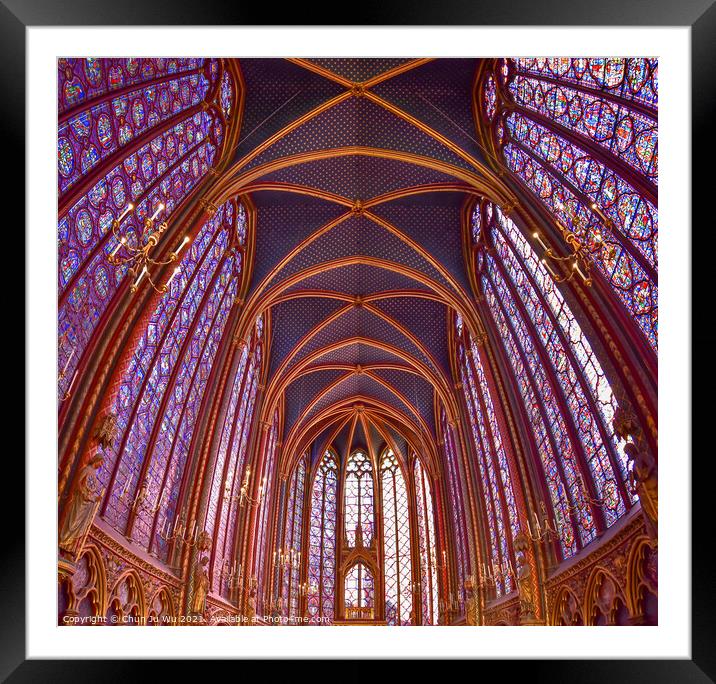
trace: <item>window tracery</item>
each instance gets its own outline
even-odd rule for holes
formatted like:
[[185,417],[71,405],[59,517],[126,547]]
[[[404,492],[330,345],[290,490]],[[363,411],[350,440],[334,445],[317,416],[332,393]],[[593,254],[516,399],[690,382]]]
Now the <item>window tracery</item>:
[[336,527],[338,484],[338,462],[332,451],[326,451],[317,468],[312,486],[308,558],[308,596],[307,605],[309,622],[315,624],[324,618],[328,623],[334,620],[334,599],[336,560]]
[[[146,241],[144,222],[163,203],[162,220],[168,220],[219,159],[226,127],[217,105],[199,106],[214,96],[219,72],[218,60],[152,59],[59,60],[60,125],[58,131],[58,365],[58,395],[61,400],[70,395],[83,354],[126,275],[127,265],[111,266],[106,257],[118,246],[111,223],[120,219],[119,231],[133,247]],[[125,213],[130,202],[134,207],[133,213]]]
[[370,546],[374,536],[374,492],[373,467],[369,456],[363,450],[357,450],[349,457],[346,470],[344,496],[345,534],[346,543],[347,547],[364,546]]
[[567,558],[594,539],[599,523],[595,515],[608,527],[624,515],[635,499],[626,489],[627,463],[623,450],[611,426],[617,403],[607,378],[582,329],[546,267],[512,220],[495,206],[488,229],[493,250],[481,251],[477,267],[486,302],[522,396],[545,477],[563,557]]
[[181,275],[174,279],[167,293],[160,299],[136,347],[120,385],[113,409],[117,416],[120,444],[117,459],[101,472],[100,478],[108,489],[103,511],[104,518],[121,533],[132,533],[134,540],[166,562],[168,547],[167,539],[180,522],[176,513],[181,482],[191,444],[200,404],[237,290],[241,255],[230,245],[231,233],[225,221],[226,203],[205,224],[188,250]]
[[[498,65],[497,113],[489,127],[506,165],[564,229],[574,233],[598,271],[655,353],[658,345],[658,211],[656,201],[658,174],[657,124],[658,60],[646,58],[542,58],[501,60]],[[485,98],[495,81],[489,72],[483,88]],[[485,116],[491,121],[490,111],[485,108]]]
[[396,456],[390,448],[386,448],[382,456],[380,468],[382,503],[384,579],[385,583],[385,616],[388,625],[409,624],[413,622],[412,570],[409,508],[408,495],[404,477]]
[[422,625],[438,625],[438,607],[439,603],[438,588],[438,573],[437,546],[432,491],[431,483],[419,458],[414,456],[414,479],[420,564],[420,579],[422,614]]

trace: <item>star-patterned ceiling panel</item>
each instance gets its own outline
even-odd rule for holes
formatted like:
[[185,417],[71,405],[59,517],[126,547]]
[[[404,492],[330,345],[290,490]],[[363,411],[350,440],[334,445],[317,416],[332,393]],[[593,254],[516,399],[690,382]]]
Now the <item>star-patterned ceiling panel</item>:
[[399,357],[383,349],[364,342],[354,342],[333,350],[332,350],[316,358],[311,365],[323,363],[328,364],[332,363],[349,365],[354,367],[358,365],[365,367],[372,365],[379,364],[406,365],[406,361]]
[[316,371],[300,377],[289,385],[285,391],[285,425],[290,428],[295,424],[305,409],[317,398],[323,393],[325,387],[330,386],[347,372],[342,370],[326,370],[324,371]]
[[388,151],[398,151],[429,158],[473,172],[474,167],[456,153],[427,133],[377,104],[362,97],[350,97],[315,116],[284,136],[248,164],[245,169],[252,169],[284,157],[322,150],[359,146]]
[[388,369],[378,369],[369,371],[402,393],[411,404],[417,408],[426,423],[430,427],[433,434],[435,433],[433,405],[433,388],[426,380],[412,373]]
[[380,433],[374,424],[369,420],[368,427],[368,439],[371,447],[375,453],[379,455],[386,443],[385,439]]
[[272,349],[269,373],[269,378],[273,377],[274,373],[297,343],[316,326],[337,310],[346,304],[340,300],[315,297],[293,299],[276,305],[272,310]]
[[352,431],[352,427],[354,422],[355,416],[353,416],[340,430],[332,441],[332,445],[341,460],[345,458],[347,452],[349,437]]
[[380,309],[406,328],[410,330],[440,363],[447,378],[450,374],[449,360],[447,344],[447,324],[446,307],[440,303],[415,297],[397,297],[375,301],[373,305]]
[[429,287],[406,275],[394,272],[381,267],[359,263],[339,267],[313,275],[286,289],[286,293],[299,290],[323,290],[346,293],[353,297],[358,296],[365,297],[372,294],[394,290],[413,290],[430,294]]
[[465,200],[464,196],[456,193],[431,193],[420,198],[422,201],[399,200],[383,204],[374,209],[374,213],[398,228],[403,233],[420,244],[449,271],[466,292],[470,292],[463,254],[461,235],[462,207]]
[[393,347],[416,359],[425,365],[437,371],[438,366],[402,333],[386,321],[375,314],[360,307],[354,307],[330,323],[304,344],[288,365],[290,369],[316,351],[337,343],[345,339],[357,336],[365,337]]
[[260,182],[271,183],[291,183],[313,188],[340,196],[350,201],[371,199],[404,188],[439,183],[456,183],[454,176],[436,170],[395,159],[350,155],[346,156],[313,161],[278,170],[262,177]]
[[305,419],[307,421],[326,409],[345,399],[364,397],[364,399],[375,399],[391,407],[405,416],[405,420],[417,424],[416,417],[407,404],[402,401],[392,392],[377,381],[364,375],[352,375],[343,382],[326,392],[311,410],[306,414]]
[[260,227],[256,234],[255,260],[252,281],[252,291],[278,262],[303,240],[320,227],[344,213],[345,209],[325,200],[311,197],[278,192],[259,192],[251,194],[257,209],[257,223]]
[[357,217],[351,216],[319,237],[300,251],[281,270],[269,284],[273,285],[318,264],[353,257],[365,257],[388,261],[422,273],[426,278],[436,281],[447,288],[451,287],[450,282],[423,256],[384,227],[365,217]]
[[471,105],[477,60],[465,59],[440,59],[430,61],[418,67],[376,85],[373,90],[377,95],[424,122],[433,129],[453,142],[479,161],[484,161],[485,155],[477,140]]
[[357,83],[362,83],[402,65],[407,64],[413,60],[407,58],[309,58],[308,61],[350,81]]
[[246,95],[238,146],[233,157],[237,162],[273,135],[280,131],[292,121],[310,111],[320,104],[345,91],[344,87],[284,59],[242,59],[239,63],[245,86]]

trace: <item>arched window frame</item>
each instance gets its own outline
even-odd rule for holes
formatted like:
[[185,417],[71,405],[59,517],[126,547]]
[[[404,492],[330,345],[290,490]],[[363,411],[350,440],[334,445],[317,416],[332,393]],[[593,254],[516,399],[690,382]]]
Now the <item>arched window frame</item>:
[[[85,249],[68,281],[58,283],[58,396],[61,402],[60,421],[66,416],[68,406],[97,343],[97,334],[126,296],[126,267],[114,267],[106,263],[106,256],[115,248],[117,241],[110,227],[112,219],[118,218],[126,205],[111,209],[108,199],[111,193],[106,185],[107,175],[120,167],[126,176],[125,165],[135,158],[129,168],[138,169],[137,151],[150,150],[154,137],[171,134],[184,120],[180,111],[169,118],[171,125],[163,134],[158,126],[144,131],[129,145],[118,149],[106,160],[91,170],[77,187],[63,194],[59,199],[58,233],[60,278],[63,272],[63,262],[73,250]],[[205,182],[209,169],[223,164],[227,138],[235,136],[240,120],[239,114],[227,122],[216,101],[220,74],[227,69],[224,63],[216,60],[206,60],[205,65],[188,70],[193,74],[204,72],[209,85],[204,101],[192,107],[186,121],[196,117],[209,117],[204,137],[193,136],[198,145],[212,147],[210,158],[204,153],[199,167],[189,159],[194,148],[190,146],[179,155],[177,161],[167,166],[142,189],[139,195],[132,194],[130,200],[136,205],[134,212],[122,220],[118,231],[131,241],[141,239],[142,230],[138,228],[147,217],[155,211],[161,200],[166,206],[160,219],[166,220],[192,201],[196,192]],[[100,202],[91,221],[95,224],[86,249],[81,247],[74,227],[69,225],[69,212],[78,213],[83,203],[92,208],[90,200]],[[104,98],[108,101],[124,94],[122,88],[80,103],[60,115],[61,121],[80,117]],[[152,89],[175,77],[185,77],[189,71],[159,75],[156,80],[134,81],[130,88]],[[159,248],[164,257],[174,245],[176,229],[171,226]],[[182,180],[183,194],[175,196],[174,180],[185,170],[192,182]],[[243,93],[238,86],[236,112],[240,111]],[[125,189],[134,182],[128,176],[124,181]],[[124,60],[99,60],[107,65]],[[104,198],[96,192],[104,186]],[[103,206],[102,226],[100,230],[100,210]],[[145,59],[140,64],[156,61]]]
[[308,489],[307,484],[308,474],[308,455],[304,454],[295,465],[285,495],[285,512],[281,542],[274,554],[274,561],[278,568],[278,578],[280,589],[279,609],[283,618],[298,618],[301,614],[301,601],[305,590],[301,584],[301,560],[304,555],[303,545]]
[[[376,465],[373,460],[369,449],[358,447],[353,450],[345,461],[343,467],[341,504],[343,527],[342,532],[345,546],[349,548],[356,548],[355,530],[351,531],[346,527],[349,523],[348,512],[348,490],[349,478],[354,477],[350,471],[351,464],[357,460],[359,453],[364,456],[363,463],[369,465],[370,471],[363,468],[361,477],[354,476],[358,482],[357,523],[361,528],[362,544],[365,547],[381,542],[378,536],[379,531],[376,524],[376,500],[379,500],[379,493],[376,478]],[[366,477],[370,480],[370,501],[366,502],[363,483]],[[366,515],[370,518],[368,522],[363,519]]]
[[224,421],[209,492],[209,499],[203,526],[213,537],[210,570],[211,589],[228,599],[237,583],[238,562],[236,556],[236,529],[242,486],[245,482],[249,438],[252,427],[262,365],[263,340],[258,319],[246,340],[239,345],[236,354],[239,358],[234,371],[234,381],[226,385],[227,412]]
[[[410,476],[404,469],[401,460],[389,445],[381,451],[378,463],[378,483],[382,527],[381,539],[385,612],[385,617],[388,624],[399,624],[403,625],[415,623],[413,582],[414,570],[412,561],[413,539],[410,513],[413,503],[409,488]],[[391,579],[395,584],[395,615],[388,612],[388,595],[391,590]],[[388,575],[388,560],[395,556],[395,577]],[[400,525],[401,517],[404,522]]]
[[512,571],[515,561],[512,545],[514,538],[520,533],[520,524],[513,484],[520,481],[511,470],[505,447],[507,441],[501,432],[494,413],[494,402],[484,374],[477,347],[469,332],[458,315],[456,319],[456,352],[460,375],[460,381],[475,451],[484,507],[483,512],[489,545],[489,559],[483,569],[484,574],[494,578],[495,593],[498,597],[511,592],[515,587]]
[[[552,511],[561,539],[561,556],[566,559],[594,539],[596,531],[606,528],[624,515],[633,502],[633,495],[627,489],[626,463],[619,440],[614,436],[611,422],[617,403],[597,358],[559,289],[520,230],[500,209],[484,199],[478,205],[482,219],[480,236],[472,251],[478,288],[490,313],[484,320],[495,327],[495,339],[499,339],[518,388],[517,396],[523,397],[526,420],[531,428],[552,504]],[[594,425],[601,437],[603,465],[596,471],[585,450],[585,438],[576,419],[575,400],[570,398],[575,391],[589,411]],[[544,348],[546,338],[561,351],[560,364],[566,364],[571,380],[566,390],[554,357]],[[619,497],[619,508],[605,522],[600,502],[606,494],[610,500],[613,492]],[[540,331],[544,325],[551,326],[548,338],[532,333],[533,325]],[[530,339],[530,352],[516,339]],[[534,269],[527,268],[525,258],[534,260]],[[531,309],[525,305],[524,296],[531,296]],[[607,473],[607,479],[595,479],[601,471]],[[530,317],[530,311],[539,313],[539,320]],[[605,491],[604,482],[616,482]],[[555,414],[562,423],[555,429]]]
[[418,455],[413,454],[413,480],[417,534],[417,555],[419,559],[420,583],[421,625],[437,625],[439,616],[438,546],[436,517],[434,504],[433,485],[429,474]]
[[[584,133],[537,113],[519,101],[509,87],[516,78],[530,77],[549,84],[554,92],[563,86],[617,110],[619,122],[632,121],[629,112],[643,120],[650,146],[656,133],[658,65],[651,59],[555,58],[551,59],[503,59],[488,63],[478,79],[474,105],[478,130],[497,165],[506,168],[527,193],[536,197],[536,206],[552,225],[558,253],[571,251],[565,245],[565,231],[572,231],[584,248],[587,262],[596,266],[590,274],[604,283],[604,290],[612,300],[630,332],[630,342],[643,350],[647,357],[655,356],[657,347],[658,283],[656,246],[658,215],[655,185],[642,173],[623,161],[619,154],[593,141]],[[567,175],[578,167],[568,164],[559,167],[544,157],[549,146],[525,145],[510,135],[508,120],[521,117],[533,126],[541,126],[553,139],[548,150],[570,147],[569,159],[577,158],[584,179]],[[626,71],[643,72],[642,89],[652,89],[642,103],[630,91],[625,77],[616,93],[605,85],[618,63],[626,63]],[[492,77],[497,85],[495,115],[490,119],[485,103],[486,82]],[[526,164],[530,164],[529,179],[520,171]],[[545,196],[542,186],[552,190]]]
[[[231,208],[236,203],[234,198],[221,206],[214,216],[205,222],[183,263],[187,266],[193,250],[198,250],[193,267],[174,280],[169,291],[158,299],[157,308],[142,335],[122,381],[130,393],[130,402],[117,410],[120,435],[118,457],[107,464],[104,475],[107,492],[101,512],[120,532],[129,535],[164,562],[169,562],[175,543],[177,528],[184,527],[184,535],[190,535],[198,530],[186,530],[187,520],[180,512],[186,486],[186,464],[195,447],[196,433],[193,429],[204,406],[204,393],[216,371],[211,361],[229,332],[227,322],[240,286],[242,259],[242,248],[236,239]],[[173,367],[159,386],[155,380],[148,384],[163,357],[178,350]],[[132,445],[153,456],[147,460],[138,452],[138,460],[132,467],[132,476],[129,480],[124,448]],[[151,414],[144,413],[144,436],[134,433],[140,404],[152,396],[153,407]],[[215,264],[207,275],[201,268],[211,250]],[[184,358],[192,358],[193,371],[179,373]],[[179,381],[188,383],[179,402],[176,388]],[[183,328],[182,342],[177,344],[176,336]],[[174,427],[172,433],[167,432],[166,420]],[[116,401],[123,401],[121,385]],[[155,490],[161,486],[162,497],[158,499]],[[164,452],[163,465],[156,459]],[[156,446],[161,438],[163,446],[158,450]],[[137,521],[142,521],[143,528],[136,528]],[[200,330],[205,342],[196,337]],[[181,439],[181,452],[175,451]]]
[[[445,455],[448,493],[452,501],[452,505],[448,508],[450,517],[448,527],[451,531],[455,553],[454,561],[457,599],[460,612],[464,614],[465,606],[465,598],[464,589],[466,581],[472,570],[472,565],[470,553],[467,501],[467,495],[464,489],[465,479],[462,473],[459,449],[460,442],[455,432],[455,427],[450,423],[445,408],[441,406],[440,411],[440,427],[443,450]],[[440,562],[443,587],[451,586],[449,560],[444,548]]]
[[[324,619],[328,623],[333,622],[335,615],[338,550],[338,517],[341,471],[340,461],[336,453],[328,447],[316,464],[310,481],[310,498],[307,529],[308,537],[306,546],[307,580],[307,614],[310,623],[324,624],[319,620]],[[333,495],[333,510],[328,510],[335,533],[326,540],[326,515],[327,477],[331,472],[334,478]],[[331,577],[324,577],[326,542],[329,546],[328,550],[333,562],[333,571]],[[313,531],[318,527],[319,547],[317,563],[312,552]],[[316,490],[320,482],[321,489],[319,525],[316,525]],[[310,612],[313,606],[317,609],[314,613]]]

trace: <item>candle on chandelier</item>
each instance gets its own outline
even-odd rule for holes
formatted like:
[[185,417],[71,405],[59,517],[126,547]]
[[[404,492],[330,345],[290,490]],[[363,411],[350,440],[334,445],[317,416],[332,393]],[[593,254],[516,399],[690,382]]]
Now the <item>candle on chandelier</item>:
[[118,217],[117,222],[120,223],[124,218],[126,216],[132,211],[134,207],[132,203],[128,203],[124,210],[122,214]]
[[166,287],[169,287],[177,275],[181,270],[181,269],[178,265],[173,271],[173,272],[166,284]]
[[126,244],[126,238],[122,237],[117,244],[110,256],[114,257],[122,246]]
[[132,288],[136,290],[136,289],[143,278],[148,272],[146,265],[145,265],[142,270],[136,281],[134,283],[132,287]]
[[184,238],[175,252],[175,255],[178,256],[181,250],[189,243],[190,239],[188,236],[184,236]]
[[160,203],[157,207],[155,213],[151,216],[150,220],[153,221],[157,218],[159,214],[164,208],[164,204]]
[[538,232],[533,232],[533,236],[538,242],[542,248],[546,251],[548,248],[542,239]]
[[537,530],[537,535],[539,536],[541,532],[541,528],[537,514],[534,510],[533,513],[533,518],[535,526],[536,532]]
[[76,379],[78,374],[78,369],[76,369],[72,377],[71,381],[65,394],[66,398],[70,393],[71,392]]
[[74,347],[71,351],[71,352],[66,361],[62,371],[62,375],[64,376],[66,372],[70,362],[75,352]]

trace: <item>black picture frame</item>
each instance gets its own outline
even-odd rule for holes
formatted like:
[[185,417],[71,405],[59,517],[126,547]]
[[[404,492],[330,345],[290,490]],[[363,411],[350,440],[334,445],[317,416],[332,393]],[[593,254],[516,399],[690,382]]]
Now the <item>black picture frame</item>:
[[[337,4],[331,13],[313,17],[304,3],[273,7],[267,3],[230,3],[219,0],[125,0],[112,2],[96,0],[0,0],[0,65],[3,99],[0,111],[6,159],[22,160],[15,168],[24,169],[25,155],[25,92],[26,27],[45,26],[160,25],[268,25],[279,14],[282,25],[410,25],[557,26],[561,25],[670,26],[691,27],[692,71],[692,139],[699,143],[692,146],[692,314],[695,321],[707,320],[712,266],[704,262],[709,256],[707,231],[714,221],[711,207],[714,149],[713,122],[716,118],[716,7],[714,0],[617,0],[556,2],[552,0],[519,0],[505,1],[463,0],[391,2],[371,0],[352,7]],[[537,661],[517,660],[510,663],[508,676],[539,680],[582,682],[716,682],[716,649],[714,571],[708,560],[713,546],[713,520],[710,502],[713,498],[713,445],[696,437],[704,435],[716,405],[712,397],[713,363],[706,354],[716,346],[716,333],[702,324],[692,330],[692,375],[699,385],[692,388],[693,459],[692,496],[692,660],[583,660]],[[6,523],[1,547],[5,557],[0,565],[0,678],[4,681],[116,681],[134,676],[140,663],[126,661],[26,660],[25,575],[25,538],[17,527],[10,535],[10,506],[21,507],[5,498]],[[17,172],[8,176],[10,204],[19,212],[14,225],[24,225],[22,198],[32,190],[25,186],[25,174]],[[20,492],[25,470],[15,451],[8,449],[3,464],[4,481]],[[505,664],[488,661],[477,666],[473,676],[486,676],[486,671]],[[183,673],[190,676],[198,663],[183,663]],[[142,663],[144,680],[152,675],[147,663]],[[682,230],[688,239],[689,226],[667,228]],[[163,662],[160,675],[167,677],[167,664]],[[684,467],[689,467],[689,454],[683,454]],[[274,677],[282,668],[271,666]],[[25,257],[33,258],[29,245]]]

